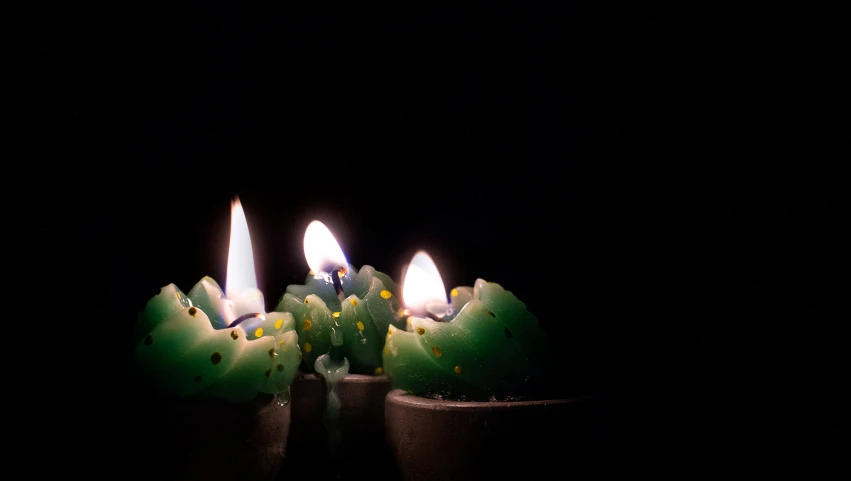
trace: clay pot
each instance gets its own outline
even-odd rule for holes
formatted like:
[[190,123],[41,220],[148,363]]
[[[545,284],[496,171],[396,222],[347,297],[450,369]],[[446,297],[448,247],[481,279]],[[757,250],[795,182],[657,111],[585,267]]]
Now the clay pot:
[[313,374],[298,374],[290,388],[292,420],[288,439],[285,464],[283,471],[287,477],[304,475],[314,479],[390,479],[396,476],[390,471],[394,468],[385,436],[385,397],[391,388],[386,375],[377,376],[350,374],[337,383],[336,390],[340,398],[341,457],[337,463],[331,458],[329,432],[324,423],[324,415],[327,398],[325,378]]
[[243,403],[235,403],[219,399],[177,398],[155,399],[139,404],[133,410],[126,426],[130,431],[126,437],[131,443],[125,468],[130,470],[134,479],[226,481],[266,481],[277,479],[284,460],[290,424],[290,407],[281,405],[273,395],[260,394],[254,400]]
[[608,399],[605,395],[530,401],[500,402],[474,402],[437,400],[409,394],[401,390],[393,390],[386,397],[386,425],[388,442],[402,478],[406,481],[433,480],[450,481],[455,480],[504,479],[508,476],[539,476],[546,472],[557,478],[571,480],[604,478],[606,451],[606,420],[608,416]]

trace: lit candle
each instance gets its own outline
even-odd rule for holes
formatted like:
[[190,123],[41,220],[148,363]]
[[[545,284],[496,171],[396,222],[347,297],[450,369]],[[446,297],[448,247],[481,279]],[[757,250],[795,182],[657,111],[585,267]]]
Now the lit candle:
[[482,399],[520,395],[526,389],[528,379],[547,362],[550,351],[549,343],[534,314],[528,311],[525,304],[498,284],[477,279],[474,285],[453,288],[448,299],[436,267],[427,253],[419,250],[406,270],[402,287],[404,305],[411,313],[405,329],[389,328],[383,353],[383,366],[394,389],[402,389],[420,395],[441,395],[459,398]]
[[143,375],[152,383],[166,392],[173,392],[180,396],[208,395],[238,402],[250,401],[260,393],[277,394],[281,403],[288,403],[288,388],[295,377],[301,359],[294,319],[289,312],[265,312],[264,298],[256,285],[253,256],[246,219],[240,202],[237,198],[232,205],[231,229],[225,293],[211,277],[205,277],[194,286],[186,296],[174,283],[163,287],[158,294],[149,300],[137,323],[138,344],[134,355]]
[[[305,284],[288,286],[276,309],[282,312],[290,312],[294,316],[299,343],[302,349],[307,370],[321,371],[327,379],[329,369],[316,367],[316,361],[329,359],[326,354],[338,354],[349,362],[345,373],[366,374],[382,374],[382,350],[386,333],[390,325],[403,326],[395,284],[389,276],[366,264],[358,271],[350,265],[333,235],[323,223],[314,220],[307,227],[304,238],[305,258],[310,269]],[[335,366],[332,370],[336,374],[340,366]]]

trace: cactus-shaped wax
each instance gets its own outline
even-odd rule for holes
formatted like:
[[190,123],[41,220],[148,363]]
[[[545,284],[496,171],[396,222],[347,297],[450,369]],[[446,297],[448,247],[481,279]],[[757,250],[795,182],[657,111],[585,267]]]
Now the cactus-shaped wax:
[[419,394],[446,394],[457,397],[484,398],[522,394],[528,380],[538,369],[543,368],[550,351],[549,343],[534,314],[528,311],[524,303],[498,284],[478,279],[473,288],[459,286],[451,292],[455,317],[448,322],[422,317],[409,317],[406,331],[390,326],[383,352],[383,364],[392,386]]
[[264,297],[257,287],[251,243],[245,215],[239,199],[232,202],[230,240],[227,271],[227,294],[211,277],[205,277],[191,289],[187,297],[174,283],[163,287],[158,294],[149,300],[137,320],[135,357],[141,374],[149,383],[167,393],[175,393],[180,396],[207,395],[238,402],[249,401],[261,393],[276,394],[288,400],[288,388],[294,379],[301,360],[294,318],[290,312],[265,312]]
[[[142,375],[153,385],[167,393],[174,393],[180,396],[205,395],[222,398],[235,402],[251,401],[258,393],[276,394],[286,399],[289,386],[295,377],[301,359],[294,319],[289,312],[255,313],[250,320],[231,327],[216,328],[209,314],[173,284],[169,284],[148,302],[137,323],[137,332],[144,332],[135,349],[135,359]],[[198,303],[203,305],[203,297]]]
[[293,313],[306,369],[314,371],[316,360],[331,349],[332,344],[338,346],[339,354],[348,360],[351,374],[382,374],[382,350],[387,330],[392,325],[399,327],[404,326],[395,284],[389,276],[368,265],[358,270],[349,265],[339,246],[327,228],[317,220],[308,226],[304,239],[305,255],[311,270],[303,285],[289,285],[276,307],[276,311]]
[[403,292],[406,310],[413,314],[407,318],[405,330],[389,327],[383,352],[383,365],[393,387],[422,395],[438,394],[471,399],[530,395],[532,391],[529,381],[543,369],[549,369],[550,346],[536,318],[515,295],[498,284],[477,279],[473,287],[465,286],[452,289],[448,303],[440,275],[430,256],[423,251],[418,251],[405,272]]

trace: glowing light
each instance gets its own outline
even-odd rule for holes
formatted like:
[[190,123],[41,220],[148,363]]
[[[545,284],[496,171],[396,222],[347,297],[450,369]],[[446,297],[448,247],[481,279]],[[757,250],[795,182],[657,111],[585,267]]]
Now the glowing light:
[[322,274],[326,274],[338,267],[347,268],[348,264],[347,260],[335,238],[327,227],[320,221],[314,220],[308,226],[305,232],[304,239],[304,248],[305,258],[310,269],[318,275]]
[[438,317],[442,317],[447,314],[449,307],[445,287],[435,264],[430,256],[424,251],[418,251],[413,257],[406,270],[402,286],[402,299],[406,308],[419,317],[428,312]]
[[226,286],[225,291],[227,297],[233,299],[238,297],[244,292],[250,289],[257,289],[253,254],[247,222],[244,212],[238,197],[232,202],[231,229],[227,268]]

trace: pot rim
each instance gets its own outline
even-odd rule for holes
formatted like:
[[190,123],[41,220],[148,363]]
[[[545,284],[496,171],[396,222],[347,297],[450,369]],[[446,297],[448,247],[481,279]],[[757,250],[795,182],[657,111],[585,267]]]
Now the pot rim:
[[[376,375],[352,374],[348,374],[338,382],[361,384],[366,384],[389,383],[389,379],[386,374]],[[324,381],[324,378],[321,379],[316,373],[309,373],[303,374],[299,373],[296,378],[296,380],[309,382],[314,381],[320,382]]]
[[522,401],[465,401],[443,400],[428,398],[399,389],[393,389],[386,395],[386,402],[407,408],[433,410],[466,411],[474,411],[489,410],[493,411],[528,408],[541,408],[547,406],[557,406],[569,404],[577,404],[591,402],[604,399],[606,395],[590,395],[571,397]]

